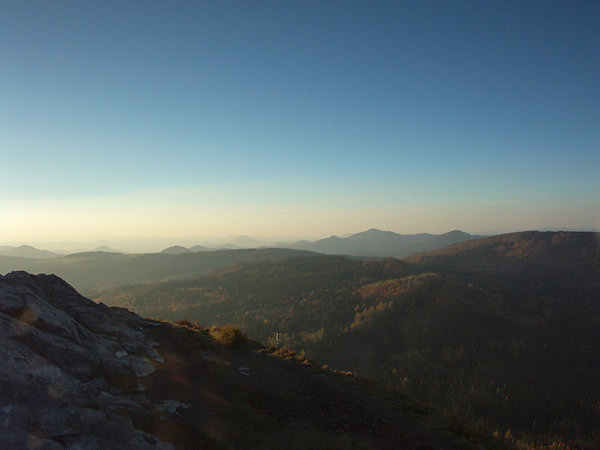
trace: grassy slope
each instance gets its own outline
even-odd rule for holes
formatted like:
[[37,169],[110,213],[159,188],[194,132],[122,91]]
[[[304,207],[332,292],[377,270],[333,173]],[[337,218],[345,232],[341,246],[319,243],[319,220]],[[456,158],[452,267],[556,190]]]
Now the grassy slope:
[[177,400],[192,406],[178,409],[177,420],[157,420],[150,414],[137,413],[132,419],[138,427],[154,433],[162,439],[187,448],[195,447],[332,448],[502,448],[502,443],[455,419],[449,419],[408,397],[386,390],[371,382],[346,375],[320,369],[297,355],[284,349],[266,349],[250,341],[237,350],[217,345],[205,329],[164,325],[155,328],[151,337],[160,344],[157,348],[165,358],[165,364],[156,364],[157,372],[144,380],[145,394],[157,403],[167,400]]

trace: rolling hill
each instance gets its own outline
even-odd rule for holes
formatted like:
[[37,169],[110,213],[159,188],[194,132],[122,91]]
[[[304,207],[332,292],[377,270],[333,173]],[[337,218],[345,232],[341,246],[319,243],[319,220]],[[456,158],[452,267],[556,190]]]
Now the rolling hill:
[[203,252],[216,250],[215,248],[211,248],[199,245],[195,245],[189,248],[179,245],[175,245],[162,250],[161,253],[172,254],[192,253],[197,252]]
[[554,298],[559,303],[567,299],[579,301],[588,300],[595,302],[597,298],[600,275],[600,233],[584,232],[543,232],[529,231],[496,236],[455,245],[430,252],[413,255],[404,260],[423,271],[433,271],[453,275],[465,280],[476,283],[515,298],[522,297],[524,293],[546,300]]
[[164,249],[160,252],[166,254],[179,254],[188,253],[191,251],[187,248],[182,246],[176,245]]
[[34,247],[27,245],[22,245],[20,246],[4,246],[0,247],[0,255],[4,256],[8,256],[25,258],[42,259],[55,258],[62,257],[63,255],[45,250],[38,249]]

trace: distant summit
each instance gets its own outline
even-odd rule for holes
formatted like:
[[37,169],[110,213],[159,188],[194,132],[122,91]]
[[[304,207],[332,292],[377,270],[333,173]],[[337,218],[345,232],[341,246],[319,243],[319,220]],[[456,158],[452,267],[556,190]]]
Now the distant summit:
[[390,231],[384,231],[374,228],[368,229],[370,230],[349,235],[347,238],[351,240],[372,239],[377,239],[392,238],[396,236],[402,236],[398,234]]
[[187,248],[182,246],[176,245],[177,246],[172,246],[165,249],[161,251],[161,253],[168,254],[178,254],[189,253],[190,251],[191,250]]
[[105,245],[101,245],[93,249],[93,251],[98,252],[117,253],[122,253],[121,251],[114,249]]
[[160,253],[176,255],[178,254],[191,253],[199,252],[204,251],[213,251],[214,249],[207,247],[199,245],[195,245],[189,248],[183,247],[185,246],[176,245],[164,249]]
[[255,248],[260,247],[265,245],[265,243],[257,240],[247,235],[241,235],[236,238],[228,242],[225,247],[230,248]]
[[214,250],[214,249],[204,246],[199,245],[195,245],[189,248],[190,253],[191,252],[210,251]]

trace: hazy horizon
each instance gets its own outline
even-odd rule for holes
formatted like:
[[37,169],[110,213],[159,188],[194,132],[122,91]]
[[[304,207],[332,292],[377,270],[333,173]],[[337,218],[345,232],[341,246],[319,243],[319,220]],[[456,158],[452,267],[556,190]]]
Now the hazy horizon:
[[342,2],[123,2],[50,2],[7,2],[0,17],[0,55],[3,61],[0,118],[0,156],[4,170],[0,200],[0,239],[1,243],[128,242],[133,246],[193,245],[240,234],[271,240],[317,239],[375,228],[406,234],[425,232],[440,234],[457,228],[476,235],[535,229],[600,229],[600,89],[597,78],[600,71],[600,4],[592,2]]
[[[252,236],[245,234],[221,236],[175,237],[136,239],[124,238],[116,236],[110,237],[91,237],[87,240],[39,241],[24,241],[0,242],[0,247],[5,246],[15,247],[26,245],[63,254],[93,250],[99,247],[108,247],[114,250],[130,253],[146,253],[159,252],[169,247],[176,246],[181,246],[189,248],[198,245],[210,248],[217,248],[229,245],[239,237],[249,237],[257,241],[261,245],[269,246],[279,243],[292,243],[304,240],[315,241],[333,236],[344,238],[373,228],[383,231],[391,231],[398,234],[409,235],[423,233],[438,235],[450,232],[455,230],[449,230],[439,233],[432,232],[425,230],[414,233],[410,233],[373,227],[352,232],[336,233],[314,236],[298,236],[292,235],[270,236]],[[485,236],[491,236],[509,233],[527,231],[567,231],[590,232],[600,232],[600,229],[574,228],[549,228],[510,230],[498,230],[470,231],[458,228],[458,230],[472,235]]]

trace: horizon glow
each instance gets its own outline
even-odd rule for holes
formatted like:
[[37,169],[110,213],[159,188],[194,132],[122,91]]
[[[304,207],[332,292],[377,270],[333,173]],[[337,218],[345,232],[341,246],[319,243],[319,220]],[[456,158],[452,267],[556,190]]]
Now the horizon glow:
[[382,4],[356,1],[324,4],[245,2],[170,3],[133,1],[120,4],[97,2],[7,3],[0,18],[0,56],[4,62],[0,77],[0,154],[4,168],[0,193],[0,244],[71,241],[154,242],[191,245],[244,233],[260,240],[314,239],[378,228],[406,234],[425,232],[440,234],[457,228],[477,235],[529,229],[600,229],[600,85],[597,78],[600,71],[600,5],[589,2],[455,4],[437,1],[400,4]]

